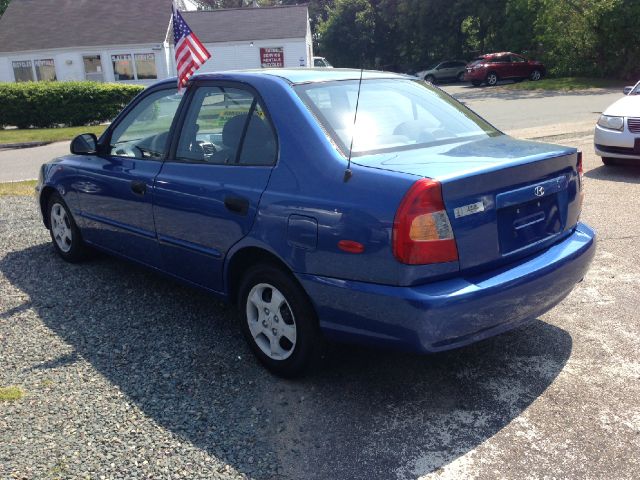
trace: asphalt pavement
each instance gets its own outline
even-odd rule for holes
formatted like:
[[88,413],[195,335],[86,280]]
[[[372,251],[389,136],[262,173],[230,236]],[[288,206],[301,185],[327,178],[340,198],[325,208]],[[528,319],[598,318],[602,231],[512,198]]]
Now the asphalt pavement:
[[562,92],[539,90],[535,91],[513,90],[502,86],[494,87],[476,87],[458,84],[441,85],[442,89],[468,106],[501,130],[510,133],[533,128],[558,126],[558,133],[569,133],[572,124],[579,125],[582,130],[585,124],[592,130],[599,115],[608,106],[623,96],[622,89],[596,89]]
[[67,154],[69,150],[70,141],[65,141],[32,148],[10,149],[0,149],[0,182],[9,182],[36,179],[41,165],[53,158]]

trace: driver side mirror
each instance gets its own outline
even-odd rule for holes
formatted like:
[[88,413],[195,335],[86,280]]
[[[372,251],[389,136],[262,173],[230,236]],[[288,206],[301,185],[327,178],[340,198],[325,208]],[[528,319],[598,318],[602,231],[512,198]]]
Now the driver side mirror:
[[624,95],[629,95],[629,94],[633,89],[635,87],[631,86],[627,86],[623,88]]
[[98,143],[96,135],[92,133],[86,133],[78,136],[73,139],[71,143],[70,148],[72,154],[81,155],[93,155],[97,153],[98,149]]

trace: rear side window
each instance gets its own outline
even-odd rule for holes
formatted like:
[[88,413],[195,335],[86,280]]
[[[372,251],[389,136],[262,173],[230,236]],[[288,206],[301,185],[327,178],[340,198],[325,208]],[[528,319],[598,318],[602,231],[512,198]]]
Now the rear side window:
[[179,139],[176,155],[177,161],[233,165],[274,165],[276,158],[276,139],[273,128],[262,106],[254,95],[249,91],[237,88],[206,86],[197,89],[192,99]]

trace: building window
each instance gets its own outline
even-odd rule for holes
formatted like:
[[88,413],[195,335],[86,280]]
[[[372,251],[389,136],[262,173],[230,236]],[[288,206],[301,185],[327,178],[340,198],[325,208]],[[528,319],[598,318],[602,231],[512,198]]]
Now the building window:
[[113,66],[114,76],[116,81],[130,80],[134,80],[135,78],[132,60],[132,56],[129,54],[122,54],[118,55],[111,55]]
[[38,81],[55,81],[56,77],[55,64],[53,59],[43,59],[39,60],[35,60],[34,65],[35,65],[36,77]]
[[24,61],[13,61],[12,64],[16,83],[17,82],[23,82],[34,81],[33,68],[31,60],[26,60]]
[[151,79],[157,79],[157,74],[155,58],[155,53],[146,53],[144,54],[135,54],[135,66],[138,80]]
[[126,54],[112,55],[112,59],[114,75],[116,81],[131,80],[136,80],[157,79],[157,71],[154,53],[133,54]]
[[100,82],[104,81],[101,59],[100,55],[87,55],[83,56],[83,60],[85,72],[85,80]]

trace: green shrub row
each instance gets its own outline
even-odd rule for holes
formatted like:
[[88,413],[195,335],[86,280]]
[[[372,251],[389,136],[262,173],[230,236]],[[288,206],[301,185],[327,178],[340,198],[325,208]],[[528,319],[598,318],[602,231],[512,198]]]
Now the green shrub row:
[[20,128],[36,127],[45,128],[59,125],[70,126],[78,126],[109,121],[136,95],[145,87],[136,85],[99,83],[98,82],[46,82],[0,83],[0,126],[16,126]]

